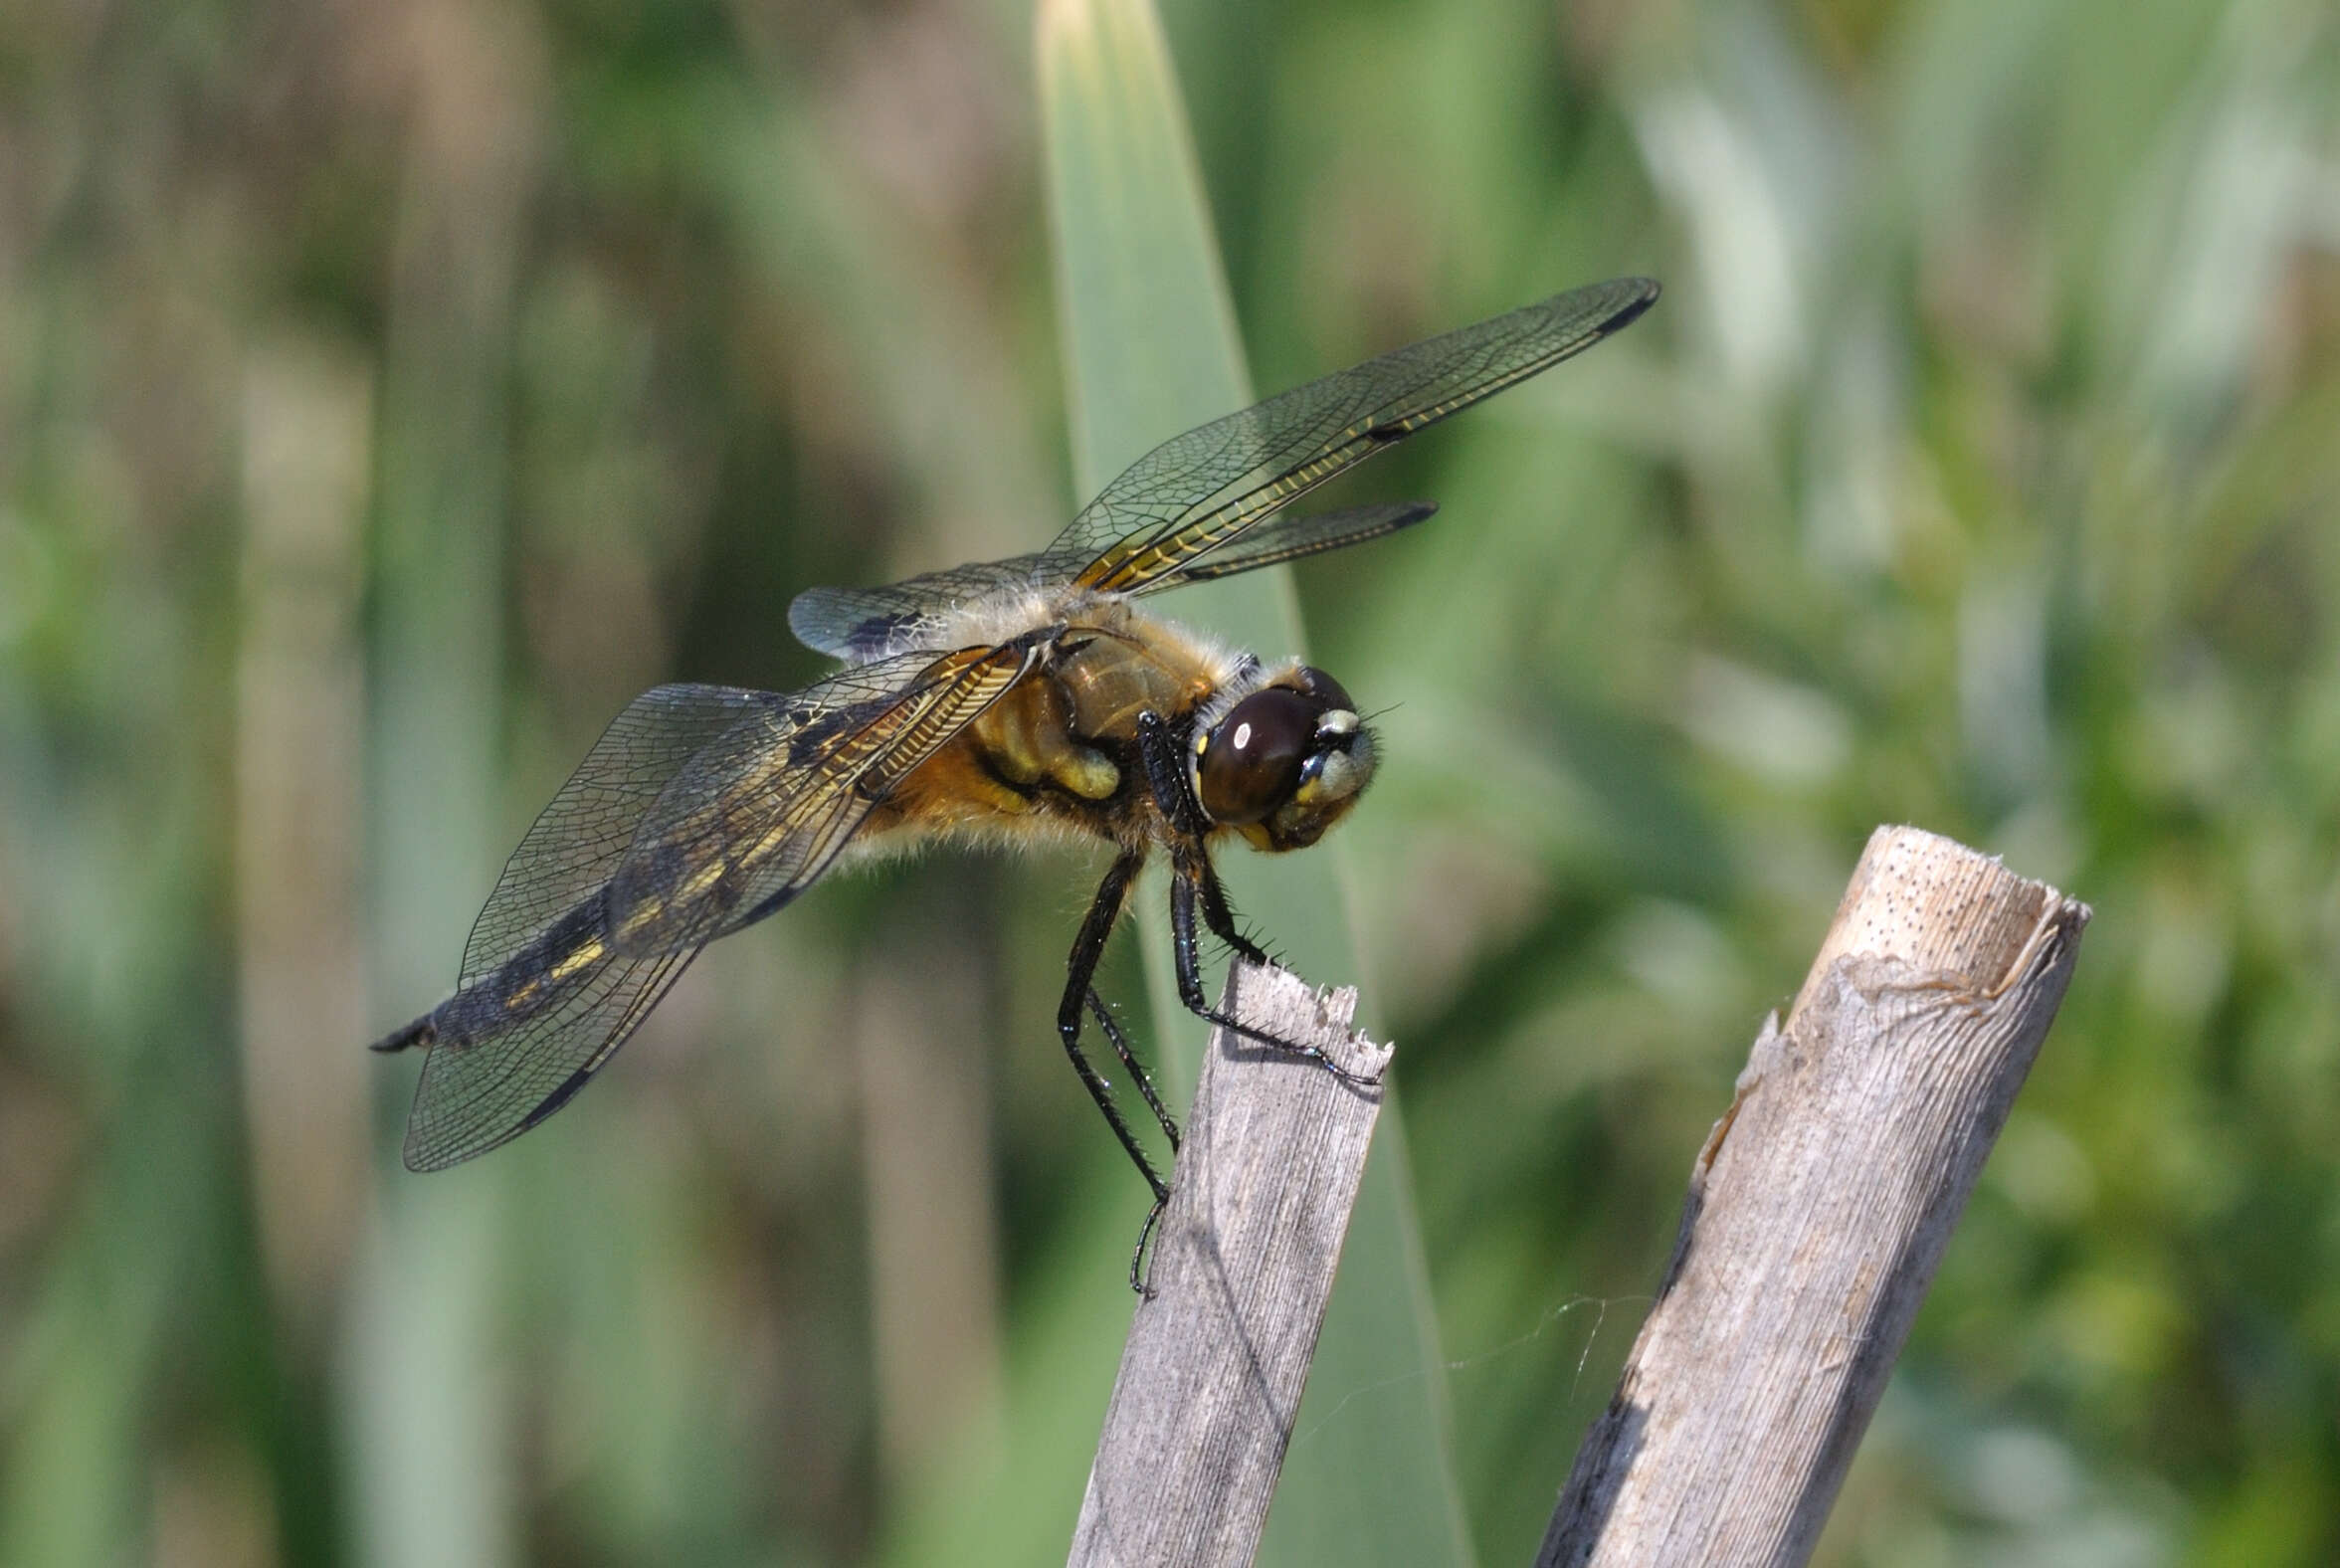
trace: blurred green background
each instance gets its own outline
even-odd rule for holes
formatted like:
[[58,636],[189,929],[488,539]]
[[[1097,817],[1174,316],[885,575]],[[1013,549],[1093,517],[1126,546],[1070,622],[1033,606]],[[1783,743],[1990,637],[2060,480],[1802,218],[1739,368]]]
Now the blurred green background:
[[[326,4],[15,0],[0,17],[0,1560],[12,1564],[1032,1562],[1064,1551],[1129,1304],[1120,1270],[1144,1195],[1064,1065],[1049,1024],[1092,863],[942,858],[841,882],[707,955],[589,1095],[495,1157],[426,1181],[394,1157],[414,1068],[359,1047],[441,997],[501,857],[619,705],[662,679],[793,686],[825,668],[784,633],[789,595],[1038,546],[1072,494],[1028,8],[934,0],[383,0]],[[1646,271],[1669,294],[1630,334],[1377,463],[1328,501],[1435,495],[1434,524],[1300,573],[1313,656],[1383,716],[1386,768],[1345,839],[1365,972],[1398,1059],[1459,1484],[1480,1561],[1523,1561],[1648,1301],[1693,1155],[1766,1010],[1791,996],[1870,827],[1907,820],[1985,848],[2096,906],[2069,998],[1970,1210],[1823,1544],[1829,1564],[2311,1564],[2340,1558],[2340,28],[2329,0],[1809,0],[1809,4],[1172,3],[1164,11],[1256,382],[1267,392],[1583,281]],[[1312,1389],[1295,1454],[1398,1395],[1369,1380]],[[1144,984],[1124,936],[1111,983],[1133,1002]]]

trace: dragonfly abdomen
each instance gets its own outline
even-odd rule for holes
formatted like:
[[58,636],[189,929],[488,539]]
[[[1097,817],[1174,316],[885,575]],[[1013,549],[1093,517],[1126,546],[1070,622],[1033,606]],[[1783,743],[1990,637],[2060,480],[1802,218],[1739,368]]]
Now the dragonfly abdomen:
[[606,936],[606,890],[598,890],[547,927],[544,932],[490,972],[460,990],[430,1016],[436,1043],[460,1048],[497,1035],[557,1007],[578,995],[608,961],[610,951]]

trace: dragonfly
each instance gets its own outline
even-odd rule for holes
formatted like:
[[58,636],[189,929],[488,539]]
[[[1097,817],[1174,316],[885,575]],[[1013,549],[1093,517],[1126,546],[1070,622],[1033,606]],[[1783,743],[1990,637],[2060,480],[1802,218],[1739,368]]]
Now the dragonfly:
[[1082,1045],[1084,1019],[1093,1019],[1173,1148],[1179,1131],[1092,980],[1141,867],[1166,855],[1177,989],[1186,1008],[1215,1025],[1262,1038],[1212,1004],[1202,984],[1202,932],[1256,964],[1269,956],[1238,926],[1212,857],[1233,840],[1273,855],[1310,847],[1350,811],[1375,773],[1378,741],[1349,693],[1330,676],[1295,659],[1271,664],[1179,627],[1141,603],[1154,594],[1384,537],[1432,516],[1430,501],[1370,504],[1308,515],[1283,509],[1303,493],[1410,436],[1567,359],[1631,324],[1658,297],[1658,283],[1632,277],[1593,285],[1383,354],[1163,442],[1114,479],[1041,551],[866,589],[812,588],[793,599],[787,621],[804,645],[843,662],[839,673],[789,694],[698,683],[661,686],[633,699],[521,838],[469,935],[455,993],[371,1049],[426,1052],[402,1152],[410,1170],[435,1171],[472,1159],[545,1122],[599,1073],[709,942],[771,916],[837,868],[937,840],[980,845],[1102,840],[1113,856],[1072,944],[1056,1026],[1074,1071],[1161,1206],[1168,1188]]

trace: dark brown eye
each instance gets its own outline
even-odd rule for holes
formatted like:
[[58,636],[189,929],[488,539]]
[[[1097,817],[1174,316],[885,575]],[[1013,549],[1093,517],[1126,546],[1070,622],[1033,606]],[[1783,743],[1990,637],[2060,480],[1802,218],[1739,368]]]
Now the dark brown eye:
[[1236,826],[1260,822],[1287,800],[1298,787],[1300,767],[1313,745],[1318,719],[1325,709],[1325,699],[1278,687],[1268,687],[1241,699],[1213,731],[1200,759],[1198,784],[1203,809],[1214,822]]
[[1331,677],[1318,669],[1303,666],[1298,670],[1297,675],[1303,690],[1320,699],[1324,709],[1356,711],[1355,703],[1345,689]]

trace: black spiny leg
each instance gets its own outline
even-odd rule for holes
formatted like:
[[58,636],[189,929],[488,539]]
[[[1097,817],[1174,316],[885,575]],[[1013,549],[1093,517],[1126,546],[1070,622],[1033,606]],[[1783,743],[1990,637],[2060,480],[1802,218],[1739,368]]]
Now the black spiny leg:
[[1096,966],[1143,858],[1130,852],[1118,857],[1101,882],[1070,957],[1068,986],[1060,1005],[1059,1028],[1073,1068],[1154,1195],[1131,1255],[1129,1280],[1133,1292],[1149,1294],[1145,1281],[1146,1252],[1167,1204],[1168,1188],[1142,1150],[1111,1097],[1109,1086],[1095,1072],[1078,1047],[1081,1006],[1091,1010],[1121,1063],[1126,1067],[1175,1152],[1180,1141],[1177,1126],[1161,1103],[1149,1078],[1091,984]]
[[[1195,916],[1198,900],[1204,904],[1208,919],[1217,879],[1200,855],[1181,854],[1174,860],[1171,892],[1174,962],[1181,999],[1188,1010],[1210,1023],[1264,1045],[1314,1061],[1342,1082],[1361,1087],[1373,1086],[1379,1078],[1362,1077],[1339,1066],[1314,1045],[1290,1041],[1256,1029],[1210,1005],[1203,986]],[[1248,957],[1259,950],[1234,931],[1231,918],[1223,931],[1213,921],[1213,932]],[[1226,913],[1223,894],[1217,899],[1222,916]]]
[[1089,1011],[1107,1037],[1117,1057],[1131,1076],[1148,1107],[1153,1111],[1174,1155],[1180,1147],[1180,1134],[1176,1123],[1162,1104],[1146,1070],[1129,1045],[1126,1037],[1093,986],[1088,990],[1086,1000]]
[[1177,732],[1157,714],[1147,710],[1137,716],[1138,749],[1156,805],[1177,839],[1200,846],[1210,826],[1186,776]]
[[1265,951],[1243,934],[1237,926],[1222,883],[1206,858],[1196,865],[1201,909],[1206,927],[1241,957],[1263,967],[1280,967]]
[[[1142,856],[1128,852],[1116,859],[1100,884],[1070,955],[1068,984],[1060,1003],[1058,1027],[1073,1069],[1155,1196],[1157,1212],[1169,1188],[1145,1154],[1113,1100],[1109,1085],[1095,1071],[1078,1046],[1082,1009],[1092,996],[1091,982],[1106,941],[1125,901],[1128,888],[1142,862]],[[1107,1030],[1123,1060],[1131,1063],[1147,1100],[1168,1128],[1169,1120],[1111,1025]]]

